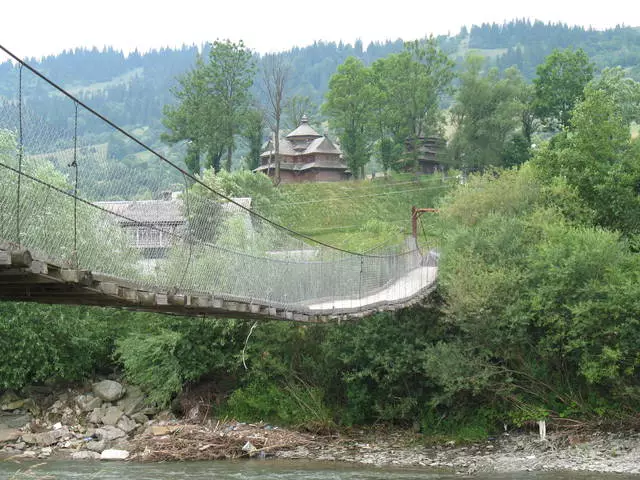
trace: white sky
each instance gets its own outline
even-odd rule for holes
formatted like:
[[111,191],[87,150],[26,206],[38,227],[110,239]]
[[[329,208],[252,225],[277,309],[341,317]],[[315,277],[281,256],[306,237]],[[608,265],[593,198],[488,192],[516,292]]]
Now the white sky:
[[600,29],[621,24],[640,27],[640,3],[636,0],[430,0],[201,0],[34,0],[3,0],[0,4],[0,44],[22,57],[38,57],[77,47],[112,46],[125,52],[185,44],[199,44],[219,38],[242,39],[248,47],[261,53],[288,49],[294,46],[304,46],[319,40],[352,42],[359,38],[367,45],[371,41],[401,38],[409,40],[435,34],[457,33],[461,26],[494,21],[498,23],[520,17],[588,26]]

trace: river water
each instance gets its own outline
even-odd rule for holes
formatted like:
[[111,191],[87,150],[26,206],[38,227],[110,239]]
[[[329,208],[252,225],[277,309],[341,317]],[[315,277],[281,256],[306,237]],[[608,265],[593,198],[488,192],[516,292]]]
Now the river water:
[[[149,464],[116,462],[112,463],[56,460],[20,462],[0,461],[0,479],[15,480],[149,480],[213,480],[299,480],[409,480],[413,479],[446,480],[460,479],[460,475],[440,473],[423,469],[396,469],[355,466],[346,464],[321,463],[315,462],[270,460],[167,463],[157,463]],[[636,479],[640,477],[632,475],[565,472],[551,473],[526,472],[506,474],[484,474],[471,477],[480,480],[620,480]]]

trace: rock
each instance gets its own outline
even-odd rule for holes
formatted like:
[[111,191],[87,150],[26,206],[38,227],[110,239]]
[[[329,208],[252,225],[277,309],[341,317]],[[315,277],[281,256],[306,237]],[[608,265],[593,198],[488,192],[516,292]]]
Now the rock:
[[96,429],[95,435],[98,440],[104,440],[108,442],[116,439],[125,437],[126,433],[120,429],[113,426],[106,426],[101,428]]
[[81,450],[83,451],[72,452],[71,454],[71,458],[75,460],[91,460],[100,459],[101,457],[100,453],[93,451]]
[[51,413],[56,414],[62,414],[66,407],[62,400],[58,400],[54,402],[54,404],[47,410]]
[[90,423],[97,424],[101,423],[104,413],[102,409],[100,408],[95,408],[91,413],[88,418],[87,421]]
[[34,443],[40,446],[48,446],[52,445],[56,443],[60,440],[68,436],[70,433],[67,427],[63,427],[59,429],[41,433],[33,434],[26,434],[21,436],[24,442],[32,444]]
[[109,450],[105,450],[101,453],[100,460],[124,460],[128,458],[129,452],[125,450],[107,449]]
[[32,419],[31,415],[25,413],[20,414],[0,414],[0,424],[4,425],[9,428],[21,428],[28,424]]
[[77,406],[83,412],[90,412],[97,408],[100,408],[103,402],[102,398],[92,395],[94,394],[89,394],[85,395],[79,395],[75,400]]
[[100,453],[106,449],[107,447],[107,442],[103,440],[99,440],[101,441],[90,441],[85,444],[85,448],[90,451]]
[[137,428],[137,425],[135,421],[125,415],[123,415],[118,421],[116,425],[116,427],[122,430],[127,434],[131,432]]
[[111,446],[112,449],[125,450],[129,451],[132,450],[132,446],[130,442],[125,438],[120,438],[122,439],[116,439]]
[[141,410],[141,413],[151,417],[155,416],[158,412],[158,409],[155,407],[146,407]]
[[29,459],[35,458],[37,457],[37,453],[35,451],[31,450],[26,450],[28,451],[24,451],[21,456],[23,458],[31,458]]
[[0,396],[0,409],[3,410],[8,410],[5,406],[14,402],[22,400],[13,392],[14,391],[8,390]]
[[250,442],[248,440],[242,448],[243,451],[249,453],[250,455],[258,449]]
[[127,393],[122,399],[118,401],[117,405],[120,406],[126,415],[130,416],[135,413],[143,409],[145,401],[145,396],[139,388],[134,386],[127,387]]
[[149,420],[147,416],[141,412],[139,412],[134,414],[130,417],[137,423],[142,425],[146,425],[146,424]]
[[123,411],[119,407],[115,406],[112,406],[107,408],[101,420],[104,425],[110,425],[115,426],[123,415]]
[[11,411],[21,409],[25,405],[26,401],[26,399],[20,399],[0,405],[0,408],[5,411]]
[[62,424],[63,423],[59,422],[55,424],[54,423],[53,428],[54,430],[58,430],[62,428]]
[[0,428],[0,443],[12,441],[17,440],[21,435],[19,431],[18,430],[5,428]]
[[110,380],[103,380],[103,381],[93,384],[93,392],[99,397],[103,400],[109,402],[117,401],[123,397],[125,393],[125,389],[120,383]]
[[53,451],[52,447],[45,447],[41,449],[39,455],[38,453],[38,458],[47,458],[51,455]]

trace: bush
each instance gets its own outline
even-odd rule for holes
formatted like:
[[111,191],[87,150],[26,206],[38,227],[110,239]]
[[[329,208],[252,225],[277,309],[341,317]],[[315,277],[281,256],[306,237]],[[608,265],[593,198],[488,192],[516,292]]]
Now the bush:
[[80,307],[52,306],[6,302],[0,304],[0,349],[3,353],[0,365],[0,389],[10,388],[19,389],[28,384],[46,382],[79,381],[94,374],[96,370],[113,367],[110,359],[111,349],[121,321],[119,313],[115,310]]

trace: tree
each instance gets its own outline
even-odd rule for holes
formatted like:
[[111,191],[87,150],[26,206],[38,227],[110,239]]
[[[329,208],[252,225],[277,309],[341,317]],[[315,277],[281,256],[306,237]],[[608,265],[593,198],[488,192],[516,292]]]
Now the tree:
[[607,96],[612,99],[619,113],[624,124],[628,126],[633,122],[640,123],[640,83],[627,76],[621,67],[605,68],[601,73],[600,77],[591,81],[586,87],[587,93],[597,89],[606,92]]
[[570,132],[555,137],[553,142],[537,156],[535,163],[546,175],[564,178],[568,184],[575,188],[581,199],[595,214],[595,222],[601,226],[618,230],[628,237],[640,234],[640,197],[637,192],[640,181],[640,166],[638,162],[638,142],[631,142],[629,126],[623,119],[621,107],[606,90],[586,88],[584,100],[575,107],[570,122]]
[[270,126],[274,136],[274,148],[275,164],[274,185],[280,184],[280,159],[279,152],[280,128],[283,109],[285,102],[285,92],[289,76],[290,66],[286,63],[283,55],[270,54],[263,59],[263,67],[262,74],[263,86],[267,94],[268,106],[267,110]]
[[179,79],[179,87],[173,91],[178,101],[176,105],[166,106],[164,110],[165,117],[163,121],[169,132],[162,137],[164,141],[172,144],[186,140],[193,142],[189,158],[189,168],[199,170],[200,166],[199,158],[202,153],[206,156],[207,164],[219,170],[222,157],[226,153],[224,168],[230,170],[236,135],[240,133],[251,99],[249,89],[252,85],[255,67],[252,55],[242,42],[236,43],[227,40],[215,42],[210,50],[208,64],[200,57],[194,68]]
[[517,138],[522,136],[517,130],[521,125],[523,107],[520,97],[524,83],[517,69],[511,68],[501,77],[497,69],[492,69],[485,75],[481,74],[485,58],[477,56],[469,56],[466,62],[466,70],[460,77],[461,82],[451,113],[452,123],[456,130],[450,143],[450,155],[452,163],[457,167],[473,170],[482,170],[489,165],[496,166],[521,163],[527,158],[528,145]]
[[535,100],[534,105],[536,114],[549,129],[564,128],[568,126],[574,106],[584,98],[584,88],[593,76],[594,67],[587,55],[582,49],[575,50],[571,49],[561,50],[556,49],[546,58],[544,63],[537,67],[537,77],[533,80],[535,91]]
[[256,108],[251,110],[247,113],[244,130],[244,136],[247,142],[249,149],[246,159],[246,166],[249,170],[253,170],[260,165],[260,156],[264,139],[265,122],[264,118],[264,114],[261,110]]
[[399,162],[405,149],[406,133],[405,123],[397,108],[391,101],[393,84],[388,79],[394,76],[397,63],[393,61],[398,57],[392,57],[379,60],[373,63],[372,67],[374,87],[376,88],[376,94],[372,103],[374,129],[377,140],[375,145],[379,160],[385,173],[392,169],[400,168]]
[[300,125],[303,116],[306,115],[311,123],[313,123],[314,114],[317,110],[317,105],[314,104],[308,96],[294,95],[288,99],[288,100],[285,104],[285,127],[293,130]]
[[425,41],[406,42],[402,53],[391,55],[381,61],[374,69],[378,72],[379,86],[385,94],[388,107],[385,111],[385,122],[395,138],[395,142],[406,142],[408,149],[407,166],[417,168],[421,139],[430,134],[438,132],[442,120],[439,105],[442,96],[449,91],[453,75],[453,63],[446,54],[439,49],[437,42],[433,37]]
[[338,67],[337,73],[332,76],[329,84],[329,88],[323,110],[329,117],[329,124],[338,133],[345,159],[355,177],[364,177],[364,166],[369,160],[371,152],[372,130],[372,116],[371,103],[375,92],[371,80],[371,71],[359,60],[354,57],[349,57],[343,64]]

